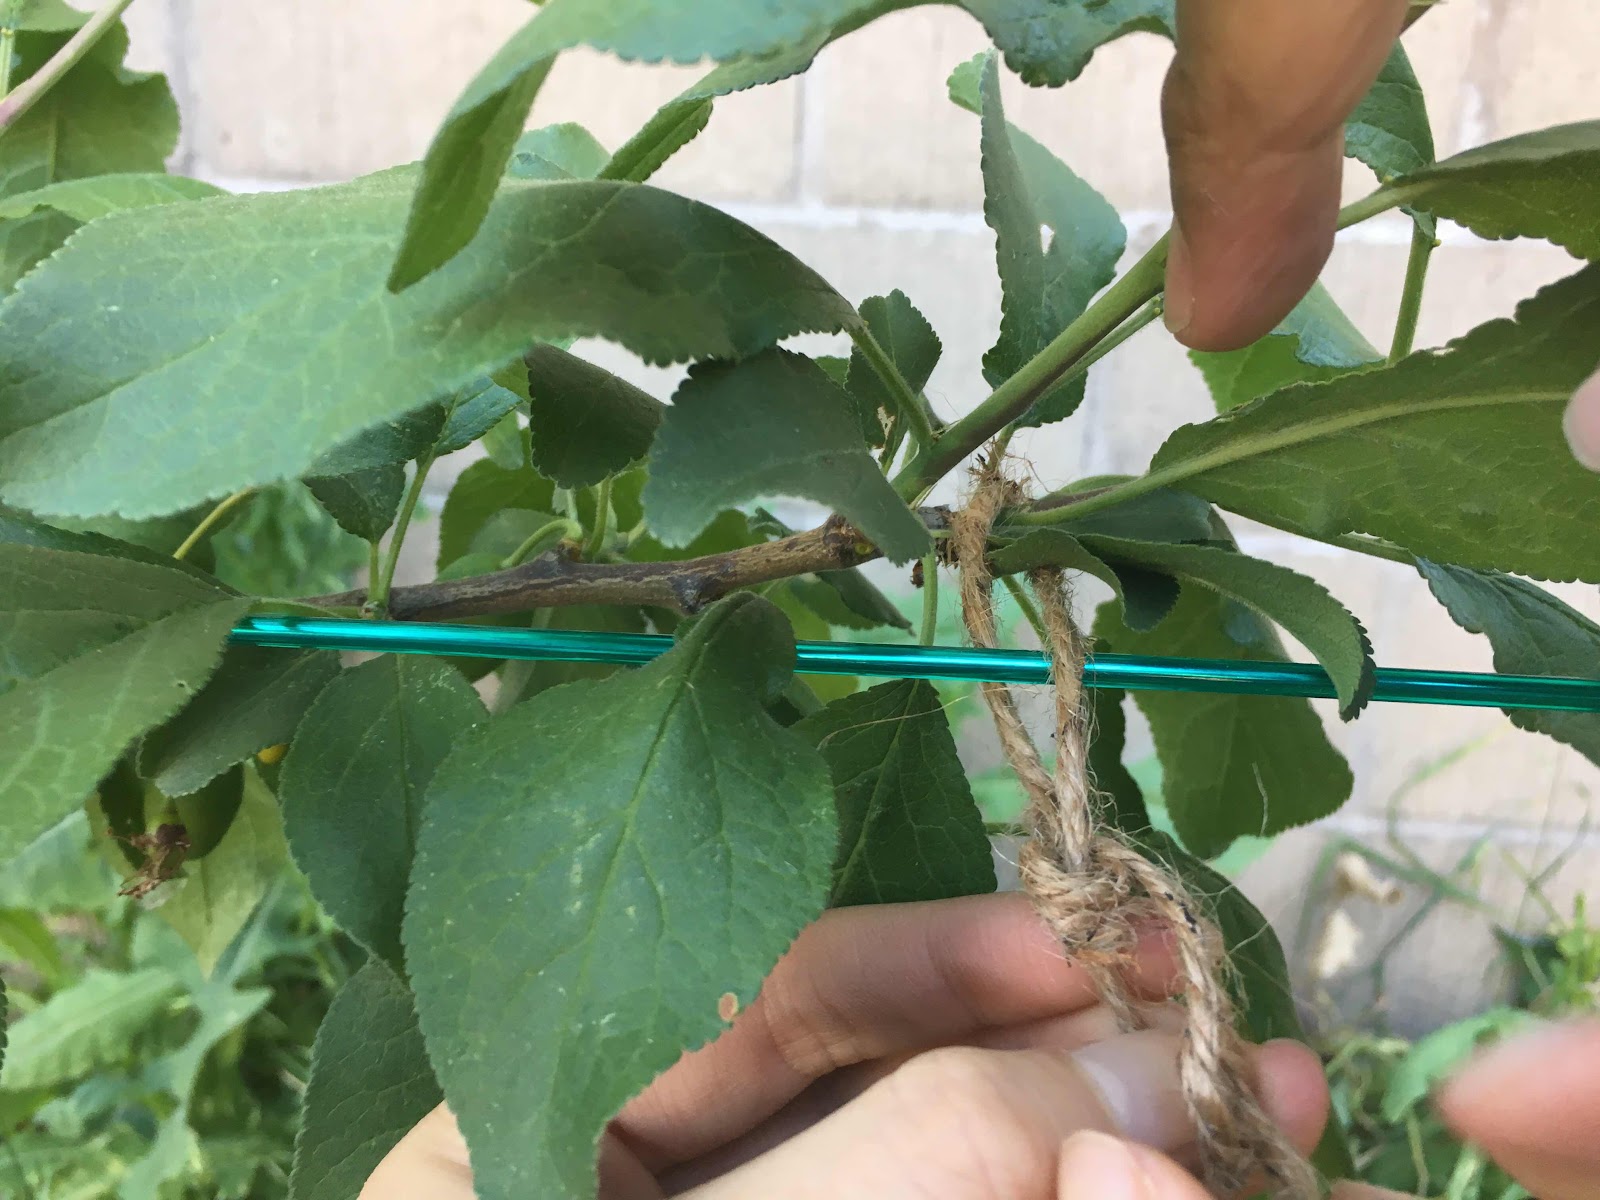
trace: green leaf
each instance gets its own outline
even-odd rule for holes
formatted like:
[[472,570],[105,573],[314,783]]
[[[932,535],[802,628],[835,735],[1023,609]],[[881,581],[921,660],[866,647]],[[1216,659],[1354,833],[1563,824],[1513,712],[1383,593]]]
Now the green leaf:
[[1081,540],[1060,528],[1040,528],[1028,533],[995,552],[991,557],[992,569],[999,576],[1019,574],[1041,568],[1056,568],[1084,572],[1095,576],[1112,588],[1121,605],[1124,619],[1133,630],[1147,631],[1155,627],[1169,615],[1178,599],[1179,586],[1167,573],[1145,569],[1134,562],[1111,563],[1089,550]]
[[1435,560],[1562,579],[1600,580],[1600,477],[1577,464],[1562,433],[1562,413],[1572,392],[1595,368],[1594,330],[1600,326],[1600,267],[1589,267],[1520,304],[1515,320],[1490,321],[1440,351],[1415,354],[1392,367],[1370,370],[1322,384],[1293,386],[1203,424],[1182,427],[1156,452],[1151,479],[1184,488],[1241,514],[1324,537],[1354,531],[1378,535]]
[[295,861],[307,877],[320,904],[342,928],[373,953],[403,971],[400,927],[425,790],[439,763],[462,735],[487,717],[473,688],[455,671],[437,661],[406,655],[385,655],[342,673],[313,704],[284,762],[279,787],[285,830]]
[[516,141],[505,173],[512,178],[538,180],[597,179],[610,160],[610,154],[587,129],[575,123],[562,123],[523,133]]
[[442,1095],[427,1058],[409,990],[381,961],[370,960],[353,975],[336,996],[315,1038],[289,1190],[290,1200],[348,1200],[359,1193],[363,1184],[401,1137],[440,1102]]
[[827,765],[800,737],[777,726],[764,712],[792,678],[793,646],[782,614],[753,595],[737,593],[707,611],[672,651],[639,670],[552,690],[519,705],[456,748],[430,786],[405,922],[406,951],[429,1054],[474,1156],[476,1187],[483,1198],[592,1195],[597,1138],[622,1104],[683,1053],[719,1035],[735,1008],[750,1003],[767,972],[827,900],[837,831]]
[[311,702],[338,673],[338,655],[330,651],[302,652],[241,646],[228,647],[213,678],[180,714],[145,737],[140,752],[140,771],[167,795],[178,796],[198,789],[221,772],[267,748],[289,742]]
[[158,1016],[174,1006],[181,992],[178,981],[165,971],[152,969],[126,973],[114,973],[90,967],[78,981],[11,1026],[0,1083],[6,1090],[59,1086],[101,1068],[130,1060],[133,1042]]
[[719,511],[769,496],[784,495],[805,497],[834,508],[880,548],[892,562],[902,563],[924,555],[931,544],[926,528],[886,482],[862,442],[848,396],[811,360],[791,352],[772,350],[739,364],[709,363],[695,365],[675,396],[653,444],[644,501],[651,529],[664,543],[683,546],[709,525]]
[[787,581],[790,590],[808,608],[832,626],[865,630],[887,626],[909,631],[910,621],[883,593],[854,568],[795,577]]
[[1373,85],[1345,124],[1345,153],[1369,166],[1382,183],[1435,162],[1434,142],[1422,89],[1404,47],[1397,42]]
[[[1217,517],[1210,505],[1192,494],[1174,489],[1155,489],[1086,516],[1063,521],[1058,527],[1072,534],[1095,534],[1163,542],[1209,541],[1218,538]],[[1080,495],[1128,482],[1133,476],[1107,475],[1087,478],[1076,482],[1065,491]]]
[[78,808],[35,839],[0,868],[0,907],[27,908],[44,913],[95,908],[117,889],[117,881],[101,857],[91,849],[93,841],[85,812]]
[[[887,353],[914,395],[922,393],[942,353],[942,344],[932,327],[904,293],[897,289],[886,296],[869,297],[861,303],[859,312],[869,331]],[[879,412],[897,413],[898,403],[858,348],[849,357],[845,386],[856,406],[863,434],[870,445],[884,445],[885,426]]]
[[203,973],[210,974],[279,875],[287,859],[278,808],[271,793],[254,769],[245,769],[241,805],[218,846],[202,860],[186,862],[181,880],[161,885],[166,896],[154,911],[181,936],[193,951]]
[[[24,964],[39,976],[45,987],[52,990],[61,988],[68,980],[66,967],[54,936],[37,913],[25,908],[0,908],[0,954],[5,962]],[[4,995],[0,992],[0,1022],[4,1021]],[[4,1047],[3,1031],[0,1031],[0,1051]]]
[[397,463],[339,475],[307,477],[305,483],[319,504],[347,532],[371,543],[380,540],[393,523],[406,487],[407,475],[404,467]]
[[[1114,207],[1040,144],[1005,120],[999,90],[998,59],[992,53],[960,67],[950,78],[950,97],[962,106],[981,114],[985,220],[996,235],[996,254],[1002,289],[1002,316],[999,340],[984,358],[985,379],[997,387],[1029,361],[1085,309],[1091,297],[1112,280],[1127,239]],[[1038,425],[1067,418],[1083,400],[1085,380],[1081,377],[1047,391],[1019,424]],[[1054,233],[1047,247],[1041,242],[1041,224]]]
[[526,357],[531,391],[531,451],[534,468],[565,488],[591,486],[646,456],[666,407],[653,397],[602,368],[546,343],[531,348]]
[[488,434],[490,430],[500,424],[523,400],[527,393],[525,385],[519,393],[504,386],[494,378],[486,375],[472,381],[452,395],[445,404],[446,418],[442,429],[432,449],[433,456],[441,456],[461,450]]
[[1457,222],[1484,238],[1539,237],[1556,243],[1580,258],[1600,258],[1600,207],[1594,203],[1595,188],[1600,185],[1600,120],[1550,128],[1484,145],[1408,173],[1379,192],[1395,205],[1408,205]]
[[601,177],[638,182],[646,181],[673,155],[696,138],[709,123],[714,105],[711,97],[695,94],[698,89],[691,89],[690,93],[675,99],[662,107],[629,141],[622,146],[600,172]]
[[1398,1123],[1442,1081],[1477,1050],[1483,1041],[1514,1034],[1536,1024],[1538,1019],[1522,1009],[1496,1008],[1476,1016],[1441,1028],[1418,1041],[1394,1069],[1382,1099],[1382,1112],[1385,1120]]
[[1323,382],[1384,359],[1353,324],[1319,282],[1274,331],[1248,347],[1226,352],[1190,351],[1190,357],[1205,377],[1219,413],[1297,382]]
[[1100,687],[1090,693],[1092,706],[1091,737],[1088,752],[1088,771],[1097,791],[1110,802],[1103,810],[1106,823],[1126,834],[1140,835],[1152,829],[1151,816],[1140,785],[1123,761],[1126,739],[1125,691]]
[[926,681],[898,680],[840,699],[794,726],[794,731],[818,747],[832,771],[839,815],[840,841],[834,869],[832,906],[919,901],[990,892],[996,887],[992,856],[982,817],[973,799],[937,691]]
[[508,470],[489,460],[479,460],[463,471],[447,498],[440,515],[438,567],[443,568],[472,551],[474,542],[492,517],[507,510],[525,510],[545,515],[553,508],[554,483],[531,469]]
[[181,570],[112,557],[0,542],[0,714],[0,838],[0,855],[10,857],[77,806],[136,737],[167,719],[199,690],[218,665],[226,635],[250,603]]
[[[1165,800],[1184,845],[1201,857],[1219,856],[1236,837],[1247,834],[1264,836],[1301,825],[1335,811],[1349,797],[1353,778],[1342,756],[1330,745],[1320,719],[1307,701],[1282,698],[1140,691],[1134,697],[1150,723],[1165,779]],[[1192,583],[1184,586],[1174,612],[1153,631],[1139,634],[1120,621],[1111,605],[1102,606],[1095,628],[1097,641],[1109,650],[1125,653],[1224,659],[1281,661],[1286,657],[1275,633],[1248,608]]]
[[310,477],[332,477],[376,469],[417,459],[428,453],[440,438],[447,415],[445,404],[431,403],[367,428],[319,455],[305,473]]
[[1005,53],[1007,65],[1031,85],[1058,86],[1076,78],[1101,46],[1130,32],[1141,31],[1170,35],[1173,24],[1173,0],[1108,0],[1062,3],[1057,0],[961,0],[963,6],[982,22],[997,46]]
[[584,43],[628,59],[683,62],[772,54],[824,31],[860,5],[860,0],[806,0],[758,10],[736,0],[670,0],[552,0],[506,43],[457,100],[431,144],[388,284],[394,290],[407,288],[443,265],[471,241],[491,208],[499,176],[556,54]]
[[[572,662],[519,660],[507,663],[503,669],[497,708],[501,711],[513,700],[519,701],[574,680],[606,678],[624,669],[612,664],[576,661]],[[552,612],[549,627],[554,629],[635,634],[649,631],[644,611],[609,605],[605,606],[565,606]]]
[[[1417,566],[1433,593],[1455,622],[1470,632],[1487,635],[1493,648],[1495,670],[1502,674],[1539,675],[1567,675],[1588,673],[1600,658],[1600,625],[1530,582],[1497,572],[1483,572],[1419,560]],[[1518,727],[1543,733],[1573,747],[1592,760],[1600,763],[1600,714],[1531,709],[1507,709],[1506,714]]]
[[1179,545],[1085,535],[1080,540],[1095,555],[1111,564],[1130,563],[1198,584],[1280,625],[1312,652],[1332,677],[1345,719],[1353,718],[1369,699],[1376,681],[1370,641],[1361,623],[1320,584],[1283,566],[1215,545]]
[[[751,355],[796,332],[837,330],[854,317],[850,306],[819,277],[761,234],[710,207],[644,186],[606,182],[506,182],[474,248],[420,287],[392,296],[381,280],[413,173],[400,169],[329,188],[208,200],[109,216],[87,226],[0,306],[0,500],[34,511],[139,516],[171,511],[248,486],[301,475],[321,453],[363,430],[464,387],[540,341],[590,334],[612,338],[650,362]],[[306,228],[326,230],[314,268],[306,266]],[[251,363],[249,403],[240,400],[237,363]]]
[[115,212],[223,195],[224,190],[204,181],[160,173],[120,173],[57,181],[31,191],[10,194],[0,201],[0,220],[18,220],[41,210],[53,210],[81,224]]

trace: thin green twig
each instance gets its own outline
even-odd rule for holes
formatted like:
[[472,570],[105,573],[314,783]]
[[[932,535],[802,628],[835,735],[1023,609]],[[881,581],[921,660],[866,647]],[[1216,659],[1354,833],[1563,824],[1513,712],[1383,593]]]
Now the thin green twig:
[[[568,518],[555,519],[538,528],[515,549],[501,564],[501,569],[511,569],[563,539],[579,540],[583,534],[582,527]],[[586,550],[585,557],[589,557]]]
[[173,558],[181,561],[239,504],[254,494],[256,489],[252,487],[240,489],[218,503],[197,525],[173,553]]
[[12,74],[16,52],[15,46],[17,30],[21,16],[22,0],[6,0],[3,21],[0,25],[0,99],[10,93]]
[[1414,344],[1426,276],[1431,254],[1439,243],[1417,223],[1413,229],[1406,274],[1394,333],[1387,361],[1392,364],[1409,355]]
[[371,616],[381,618],[386,615],[389,596],[401,551],[428,473],[435,460],[430,453],[417,460],[413,477],[403,500],[378,577],[370,583],[363,611]]
[[929,416],[916,392],[912,389],[891,358],[878,342],[863,320],[854,324],[848,331],[855,345],[889,392],[896,406],[899,423],[908,428],[914,443],[918,449],[926,448],[934,442],[935,436]]
[[939,588],[940,584],[938,572],[939,564],[937,552],[930,552],[922,561],[922,582],[923,594],[922,617],[919,641],[922,646],[933,646],[937,639]]
[[598,486],[595,498],[595,511],[593,525],[589,538],[585,541],[581,556],[587,561],[593,561],[598,558],[605,545],[611,514],[612,478],[607,476]]
[[1042,645],[1048,647],[1050,640],[1040,613],[1016,576],[1007,575],[1002,577],[1002,581],[1032,628]]
[[133,0],[108,0],[39,70],[0,102],[0,136],[27,112],[112,29]]

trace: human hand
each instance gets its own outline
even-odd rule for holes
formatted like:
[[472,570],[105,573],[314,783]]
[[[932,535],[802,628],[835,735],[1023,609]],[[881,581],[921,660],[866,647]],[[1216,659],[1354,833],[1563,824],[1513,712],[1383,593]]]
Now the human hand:
[[[1204,350],[1227,350],[1249,344],[1273,329],[1314,284],[1332,248],[1343,167],[1343,122],[1372,85],[1401,29],[1409,0],[1325,0],[1319,3],[1286,3],[1282,0],[1178,0],[1178,50],[1162,96],[1175,216],[1167,269],[1165,313],[1168,326],[1185,345]],[[1600,471],[1600,378],[1599,374],[1579,389],[1567,411],[1565,429],[1574,454],[1586,466]]]
[[[625,1108],[601,1141],[600,1170],[603,1200],[653,1200],[666,1194],[713,1200],[725,1197],[981,1200],[1122,1200],[1099,1182],[1125,1155],[1158,1180],[1183,1177],[1194,1139],[1176,1079],[1181,1012],[1160,1000],[1175,978],[1166,940],[1153,935],[1142,944],[1130,982],[1149,1000],[1152,1030],[1120,1036],[1108,1011],[1095,1004],[1087,973],[1067,960],[1022,896],[994,895],[938,902],[833,911],[807,930],[773,972],[756,1001],[718,1041],[685,1057]],[[361,1200],[471,1200],[467,1152],[449,1112],[440,1107],[403,1139],[368,1181]],[[1327,1095],[1318,1059],[1304,1047],[1280,1041],[1255,1051],[1262,1100],[1302,1149],[1314,1144],[1327,1114]]]

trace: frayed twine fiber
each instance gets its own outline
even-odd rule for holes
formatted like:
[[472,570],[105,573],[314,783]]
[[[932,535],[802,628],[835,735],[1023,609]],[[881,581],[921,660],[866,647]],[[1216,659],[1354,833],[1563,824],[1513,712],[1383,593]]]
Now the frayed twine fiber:
[[[1261,1177],[1281,1200],[1312,1200],[1320,1194],[1317,1175],[1261,1107],[1250,1085],[1251,1071],[1246,1045],[1236,1028],[1232,1000],[1220,978],[1227,961],[1221,937],[1178,880],[1098,822],[1102,803],[1088,776],[1088,732],[1082,682],[1086,645],[1072,618],[1063,572],[1046,568],[1029,573],[1047,638],[1054,682],[1056,759],[1053,771],[1047,770],[1006,685],[986,682],[980,688],[995,721],[1004,753],[1029,797],[1024,823],[1032,835],[1019,854],[1022,885],[1069,955],[1089,970],[1101,997],[1127,1030],[1144,1025],[1122,977],[1136,947],[1139,926],[1156,923],[1170,931],[1182,973],[1187,1021],[1179,1063],[1181,1087],[1196,1126],[1205,1182],[1219,1197],[1235,1196]],[[986,543],[998,512],[1025,499],[1021,486],[1002,477],[1000,454],[991,454],[977,472],[974,493],[951,523],[950,556],[960,569],[960,592],[966,626],[976,647],[996,648],[997,635]]]

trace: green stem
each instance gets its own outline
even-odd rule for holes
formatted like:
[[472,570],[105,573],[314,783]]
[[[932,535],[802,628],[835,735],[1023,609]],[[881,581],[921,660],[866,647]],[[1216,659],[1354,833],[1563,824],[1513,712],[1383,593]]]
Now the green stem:
[[32,76],[0,102],[0,134],[13,125],[64,75],[81,60],[117,22],[133,0],[109,0]]
[[589,537],[583,546],[582,555],[585,561],[594,561],[604,548],[611,517],[612,478],[608,476],[600,482],[596,493],[594,521]]
[[919,398],[864,322],[857,321],[849,330],[852,340],[889,392],[896,405],[900,422],[908,428],[915,444],[921,450],[933,444],[935,436],[930,419]]
[[413,477],[403,500],[379,575],[371,581],[363,611],[372,616],[380,618],[386,616],[388,600],[401,551],[427,475],[435,458],[430,454],[418,459]]
[[1386,185],[1369,195],[1342,208],[1337,217],[1336,229],[1341,230],[1366,221],[1405,203],[1406,195],[1402,188]]
[[939,591],[938,560],[937,552],[930,552],[922,561],[923,606],[919,641],[922,646],[934,646],[937,636]]
[[893,465],[899,454],[904,438],[905,424],[897,414],[892,418],[885,436],[885,442],[879,456],[879,464],[883,474],[888,477],[893,469]]
[[369,585],[377,579],[381,573],[381,538],[368,541],[368,572],[367,576]]
[[1409,355],[1414,343],[1427,271],[1432,252],[1438,243],[1419,224],[1414,226],[1407,268],[1396,325],[1387,362],[1392,364]]
[[946,428],[933,444],[922,447],[895,480],[896,490],[905,498],[918,497],[1005,426],[1024,415],[1032,404],[1144,305],[1161,293],[1168,241],[1164,236],[1124,275],[1111,285],[1087,310],[969,414]]
[[512,569],[563,538],[576,540],[584,536],[582,527],[568,518],[556,518],[536,530],[502,562],[501,569]]
[[173,553],[173,559],[182,561],[218,524],[221,520],[239,504],[254,494],[255,488],[244,488],[230,495],[217,504],[200,522]]
[[3,22],[0,26],[0,99],[9,94],[15,55],[15,42],[22,0],[6,0]]
[[1045,646],[1049,645],[1049,637],[1040,614],[1033,602],[1015,576],[1008,575],[1002,577],[1002,581],[1033,629],[1041,644]]

